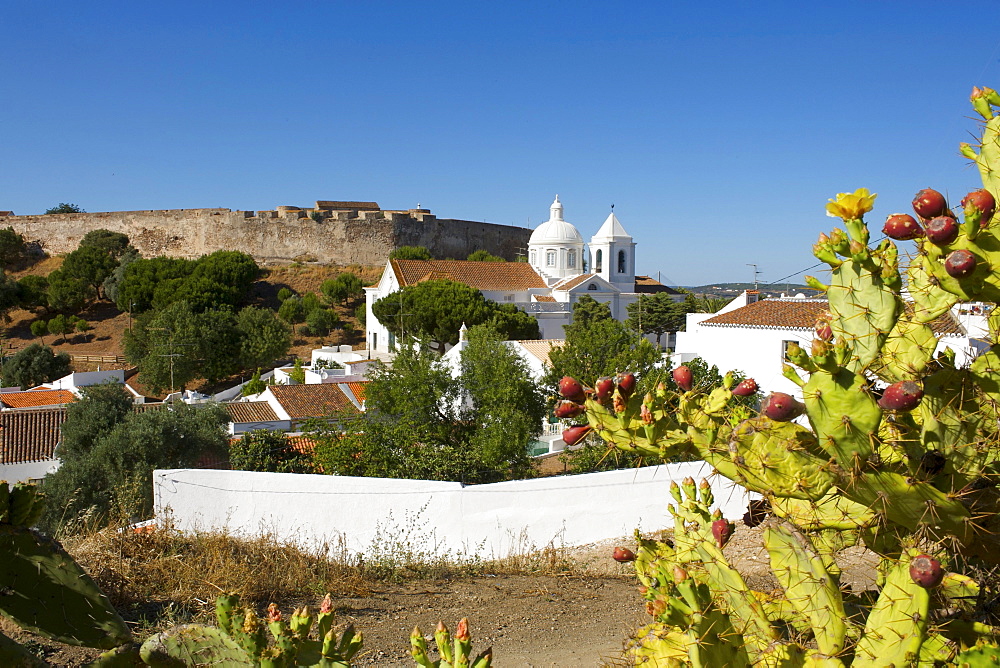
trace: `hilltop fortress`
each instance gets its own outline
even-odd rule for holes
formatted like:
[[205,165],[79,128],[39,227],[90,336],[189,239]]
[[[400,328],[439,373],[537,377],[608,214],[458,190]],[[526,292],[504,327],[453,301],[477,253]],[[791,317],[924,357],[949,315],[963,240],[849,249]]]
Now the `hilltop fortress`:
[[82,237],[91,230],[104,229],[127,234],[135,247],[146,257],[162,255],[193,258],[221,249],[242,251],[260,260],[306,260],[340,264],[383,264],[391,251],[402,246],[425,246],[433,257],[463,259],[475,250],[483,249],[508,260],[514,260],[525,252],[532,229],[456,219],[439,219],[427,209],[382,210],[376,202],[318,201],[312,210],[286,205],[265,211],[237,211],[221,208],[53,214],[20,216],[8,211],[0,211],[0,228],[10,226],[29,242],[36,242],[49,254],[67,253],[76,249]]

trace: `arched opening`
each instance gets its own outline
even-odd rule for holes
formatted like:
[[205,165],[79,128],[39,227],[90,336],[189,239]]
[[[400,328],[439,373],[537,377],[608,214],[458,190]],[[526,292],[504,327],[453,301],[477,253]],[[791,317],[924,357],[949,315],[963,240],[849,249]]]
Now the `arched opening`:
[[618,251],[618,273],[622,274],[626,273],[626,255],[624,250]]
[[602,270],[602,261],[603,253],[601,249],[596,250],[594,271],[599,274]]

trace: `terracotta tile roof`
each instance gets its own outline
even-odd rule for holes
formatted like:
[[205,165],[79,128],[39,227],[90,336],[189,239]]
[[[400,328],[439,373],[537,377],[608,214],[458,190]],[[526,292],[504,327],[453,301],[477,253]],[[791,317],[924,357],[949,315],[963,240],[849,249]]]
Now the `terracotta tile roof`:
[[545,281],[525,262],[486,262],[451,260],[394,260],[390,263],[401,286],[408,286],[430,278],[453,280],[481,290],[520,290],[532,288],[547,288]]
[[547,366],[552,366],[549,356],[550,351],[554,348],[559,347],[565,344],[565,340],[553,339],[546,339],[544,340],[525,340],[515,341],[519,344],[528,352],[540,360]]
[[369,381],[354,381],[346,383],[348,387],[358,401],[364,403],[366,396],[366,388]]
[[314,438],[304,435],[288,435],[286,438],[289,446],[296,451],[302,454],[309,455],[313,455],[315,451],[316,442]]
[[569,290],[598,276],[595,274],[584,274],[579,276],[568,279],[556,284],[552,289],[563,290]]
[[315,417],[323,417],[346,410],[353,412],[359,411],[339,387],[335,384],[283,385],[273,385],[269,389],[282,407],[292,419],[303,419]]
[[66,408],[16,410],[0,412],[0,464],[8,464],[41,461],[53,459],[56,446],[61,441],[61,427],[66,417]]
[[556,300],[553,296],[547,295],[534,295],[535,301],[538,302],[556,302]]
[[[829,310],[828,300],[796,300],[766,299],[702,321],[702,325],[717,326],[810,330],[814,327],[817,317]],[[932,322],[930,327],[937,335],[963,335],[963,331],[949,312]]]
[[271,407],[266,401],[256,401],[252,402],[239,402],[227,403],[222,405],[229,414],[232,422],[237,423],[268,422],[274,422],[280,420]]
[[664,292],[675,295],[682,294],[680,291],[671,288],[648,276],[635,276],[635,292],[648,294],[653,293],[659,293]]
[[0,394],[0,401],[4,406],[12,408],[28,408],[68,404],[76,399],[72,392],[63,389],[51,390],[46,389],[6,393]]

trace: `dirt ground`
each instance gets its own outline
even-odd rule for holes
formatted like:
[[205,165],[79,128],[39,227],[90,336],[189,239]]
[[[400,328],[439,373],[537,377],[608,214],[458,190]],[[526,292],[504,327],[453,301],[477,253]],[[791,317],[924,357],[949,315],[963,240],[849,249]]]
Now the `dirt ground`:
[[[338,624],[352,624],[365,635],[364,650],[354,663],[360,666],[414,666],[408,655],[408,637],[415,625],[429,636],[440,620],[453,631],[459,619],[469,617],[475,651],[493,646],[495,666],[558,667],[621,665],[622,650],[632,631],[649,621],[631,564],[620,565],[610,558],[614,545],[630,546],[633,540],[624,538],[568,549],[564,556],[569,565],[565,575],[541,575],[481,574],[476,576],[373,584],[368,592],[356,597],[339,598],[334,601]],[[761,529],[748,529],[740,524],[725,550],[728,560],[741,571],[751,587],[765,592],[777,588],[761,539]],[[3,621],[0,628],[20,642],[28,642],[53,665],[80,666],[96,657],[96,651],[61,646],[19,632]],[[843,551],[837,559],[844,571],[842,582],[857,591],[874,586],[876,557],[861,547]],[[278,602],[285,613],[298,605],[318,603],[311,599]]]

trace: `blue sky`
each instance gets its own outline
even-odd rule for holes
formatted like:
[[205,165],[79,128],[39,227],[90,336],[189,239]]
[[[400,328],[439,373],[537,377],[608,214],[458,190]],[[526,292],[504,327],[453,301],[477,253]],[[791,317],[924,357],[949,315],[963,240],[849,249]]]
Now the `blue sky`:
[[973,84],[1000,87],[1000,12],[973,2],[803,2],[799,1],[602,3],[148,2],[54,2],[0,1],[0,208],[30,215],[66,200],[91,211],[211,207],[256,210],[287,204],[308,206],[318,199],[376,200],[385,208],[426,207],[445,217],[534,226],[545,220],[556,192],[585,238],[596,232],[611,206],[637,242],[638,270],[680,284],[750,280],[755,262],[765,283],[813,265],[809,245],[836,223],[823,212],[828,197],[864,186],[880,194],[870,221],[879,229],[887,214],[907,210],[914,192],[930,185],[958,199],[980,181],[956,150],[976,130],[967,98]]

